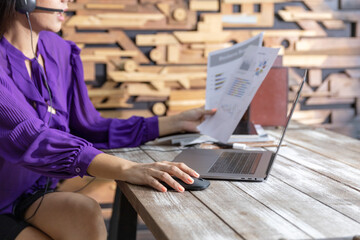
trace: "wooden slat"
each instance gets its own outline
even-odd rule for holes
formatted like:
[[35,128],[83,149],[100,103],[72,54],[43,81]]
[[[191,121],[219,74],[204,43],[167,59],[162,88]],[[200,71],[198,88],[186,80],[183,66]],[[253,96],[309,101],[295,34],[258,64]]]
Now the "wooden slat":
[[324,95],[308,95],[311,97],[305,101],[306,105],[310,106],[311,105],[317,105],[336,104],[352,104],[354,103],[354,99],[350,97],[346,98],[347,97],[333,97],[333,95],[337,93],[331,92],[330,89],[330,82],[333,77],[333,75],[329,75],[316,90],[314,93],[324,93]]
[[215,0],[191,0],[189,6],[190,10],[195,11],[218,11],[220,7],[219,5],[219,1]]
[[330,110],[324,109],[326,110],[313,110],[299,111],[295,111],[292,119],[297,121],[300,123],[308,125],[312,125],[316,124],[320,125],[321,124],[330,116],[331,112],[331,110]]
[[139,63],[143,63],[145,64],[150,62],[150,61],[145,55],[134,43],[123,31],[116,30],[118,31],[113,30],[109,32],[115,36],[116,36],[117,42],[124,50],[134,50],[138,52],[138,56],[133,59],[135,60]]
[[[111,3],[132,4],[137,4],[137,0],[100,0],[101,3],[109,3],[113,4]],[[78,0],[74,3],[70,3],[72,4],[83,3],[95,2],[99,2],[99,0],[90,0],[92,1],[84,0]]]
[[348,69],[344,71],[351,77],[354,78],[360,78],[360,69]]
[[267,3],[277,3],[290,2],[294,2],[297,0],[245,0],[247,1],[241,0],[223,0],[224,3],[233,4],[241,4],[245,2],[250,4],[250,3],[254,4]]
[[[221,36],[216,36],[212,33],[196,32],[186,32],[174,31],[175,37],[179,39],[180,42],[185,43],[207,43],[205,42],[214,43],[221,43],[226,42],[231,39],[237,39],[238,42],[245,40],[262,32],[262,30],[235,30],[233,31],[225,31],[224,32],[217,34]],[[323,36],[323,33],[315,30],[296,30],[289,29],[285,30],[267,30],[264,34],[264,38],[267,37],[312,37]]]
[[185,43],[195,43],[199,42],[201,43],[205,42],[216,43],[220,43],[225,42],[227,37],[229,37],[231,33],[230,32],[218,34],[203,32],[179,32],[175,31],[174,34],[179,40],[180,42]]
[[69,33],[71,34],[66,34],[63,36],[65,40],[69,40],[73,41],[77,43],[92,44],[111,44],[116,42],[116,38],[110,33]]
[[253,14],[254,12],[254,5],[251,3],[245,3],[241,4],[241,13],[248,14]]
[[269,27],[273,27],[274,26],[275,18],[275,7],[274,3],[270,3],[262,2],[260,5],[261,13],[259,17],[259,26]]
[[[358,161],[358,157],[360,153],[360,141],[353,138],[332,132],[322,129],[316,131],[304,129],[300,131],[287,131],[285,139],[289,142],[298,145],[327,157],[347,164],[350,166],[360,169],[360,161]],[[270,132],[279,138],[280,133]],[[328,146],[335,146],[332,148]]]
[[157,3],[156,5],[159,10],[164,14],[167,16],[171,15],[170,14],[170,7],[169,3]]
[[167,61],[170,63],[179,63],[180,57],[181,46],[176,44],[174,45],[169,45],[167,48]]
[[[301,29],[306,30],[315,30],[321,33],[323,37],[324,36],[327,36],[327,34],[325,30],[323,28],[317,21],[311,20],[300,20],[295,22],[300,26]],[[289,10],[295,12],[303,12],[308,11],[302,6],[287,6],[286,5],[285,10]]]
[[342,55],[333,56],[325,55],[291,55],[287,54],[283,56],[283,62],[284,66],[290,67],[313,68],[360,68],[360,56],[354,55],[356,56]]
[[[333,9],[327,4],[329,3],[322,1],[304,0],[303,0],[307,7],[308,7],[312,10],[318,12],[327,11],[331,11],[332,13]],[[326,20],[321,22],[327,29],[343,29],[345,26],[343,22],[338,20]]]
[[312,12],[294,12],[283,10],[279,10],[278,13],[286,21],[310,20],[322,21],[323,20],[329,20],[338,19],[346,21],[351,21],[355,22],[357,21],[360,14],[360,11],[348,11],[344,12],[340,11],[335,12],[335,11]]
[[313,87],[316,86],[314,87],[321,85],[322,81],[322,71],[319,69],[313,69],[309,70],[309,78],[308,76],[309,85]]
[[347,109],[336,109],[332,110],[331,117],[331,123],[334,124],[341,124],[346,125],[344,124],[350,123],[355,116],[355,109],[351,108]]
[[158,81],[178,81],[186,79],[201,79],[205,77],[206,79],[206,73],[173,73],[165,74],[143,73],[135,72],[131,73],[131,72],[114,71],[108,73],[108,76],[115,81],[119,81],[123,82],[127,81],[134,82]]
[[340,97],[347,98],[351,98],[360,97],[360,79],[353,78],[349,78],[346,74],[331,74],[329,77],[330,81],[329,82],[329,86],[331,93],[332,91],[332,96],[342,98]]
[[89,4],[85,4],[85,8],[90,9],[94,9],[111,10],[120,10],[125,8],[125,5],[123,4],[100,3],[87,3]]
[[153,46],[160,45],[177,44],[179,43],[177,39],[171,34],[167,33],[159,33],[155,34],[140,34],[136,35],[136,44],[139,46]]
[[160,91],[156,89],[149,84],[141,83],[132,83],[127,86],[127,93],[132,96],[144,96],[163,97],[167,97],[169,96],[171,91],[170,88],[165,88]]
[[300,39],[296,44],[296,50],[299,51],[316,51],[320,50],[325,51],[323,50],[338,49],[359,48],[360,48],[360,38],[355,38],[333,37],[331,38],[308,38]]

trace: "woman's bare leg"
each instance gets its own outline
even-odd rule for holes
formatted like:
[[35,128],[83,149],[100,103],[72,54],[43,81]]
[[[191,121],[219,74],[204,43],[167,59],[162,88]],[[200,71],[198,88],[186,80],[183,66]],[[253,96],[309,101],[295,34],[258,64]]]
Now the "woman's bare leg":
[[[104,221],[99,204],[93,199],[79,193],[65,192],[55,192],[53,193],[46,194],[35,216],[28,220],[28,222],[49,236],[53,239],[60,240],[75,239],[80,240],[84,239],[89,240],[106,240],[107,233]],[[25,219],[29,218],[33,214],[42,198],[35,201],[27,211],[25,215]]]
[[29,226],[22,230],[18,236],[17,236],[15,240],[51,240],[51,238],[44,233],[37,229]]

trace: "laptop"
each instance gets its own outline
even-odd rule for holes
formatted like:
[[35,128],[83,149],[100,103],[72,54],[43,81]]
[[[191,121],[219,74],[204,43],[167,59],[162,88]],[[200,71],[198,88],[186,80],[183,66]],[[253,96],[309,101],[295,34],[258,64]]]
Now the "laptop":
[[303,80],[297,93],[289,114],[287,121],[282,133],[276,152],[268,151],[243,150],[231,149],[189,149],[183,150],[180,154],[175,157],[174,162],[183,162],[198,172],[202,178],[213,179],[251,181],[264,181],[268,177],[274,161],[278,153],[286,131],[303,87],[307,77],[307,71],[306,69]]

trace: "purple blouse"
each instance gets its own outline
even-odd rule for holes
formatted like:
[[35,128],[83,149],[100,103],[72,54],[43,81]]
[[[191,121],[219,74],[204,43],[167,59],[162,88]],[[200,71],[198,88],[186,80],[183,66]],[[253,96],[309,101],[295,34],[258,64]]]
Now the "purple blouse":
[[[93,106],[87,95],[87,90],[84,80],[82,63],[79,55],[81,50],[72,42],[66,41],[54,33],[43,31],[40,35],[38,45],[38,54],[41,54],[44,60],[48,84],[53,97],[53,107],[56,111],[48,125],[49,115],[48,108],[49,96],[40,74],[36,74],[38,66],[34,60],[26,57],[3,37],[0,41],[0,214],[11,213],[14,203],[23,194],[31,193],[44,188],[49,177],[52,183],[51,188],[55,187],[59,179],[85,175],[88,167],[93,158],[101,152],[96,148],[104,148],[133,147],[158,137],[159,131],[157,118],[132,117],[126,120],[102,118]],[[32,77],[30,77],[25,64],[26,58],[32,62]]]

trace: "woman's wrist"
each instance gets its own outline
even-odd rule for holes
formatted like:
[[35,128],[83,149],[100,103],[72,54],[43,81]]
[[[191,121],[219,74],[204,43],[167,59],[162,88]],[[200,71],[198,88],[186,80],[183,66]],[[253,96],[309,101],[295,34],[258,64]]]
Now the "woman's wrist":
[[92,161],[89,166],[87,170],[88,173],[92,176],[103,178],[110,179],[125,181],[126,181],[126,172],[135,165],[139,164],[138,163],[129,161],[125,159],[110,155],[109,154],[101,153],[96,156]]
[[172,134],[174,133],[181,132],[184,130],[180,114],[178,114],[176,115],[169,116],[163,117],[159,117],[159,135],[162,136]]

